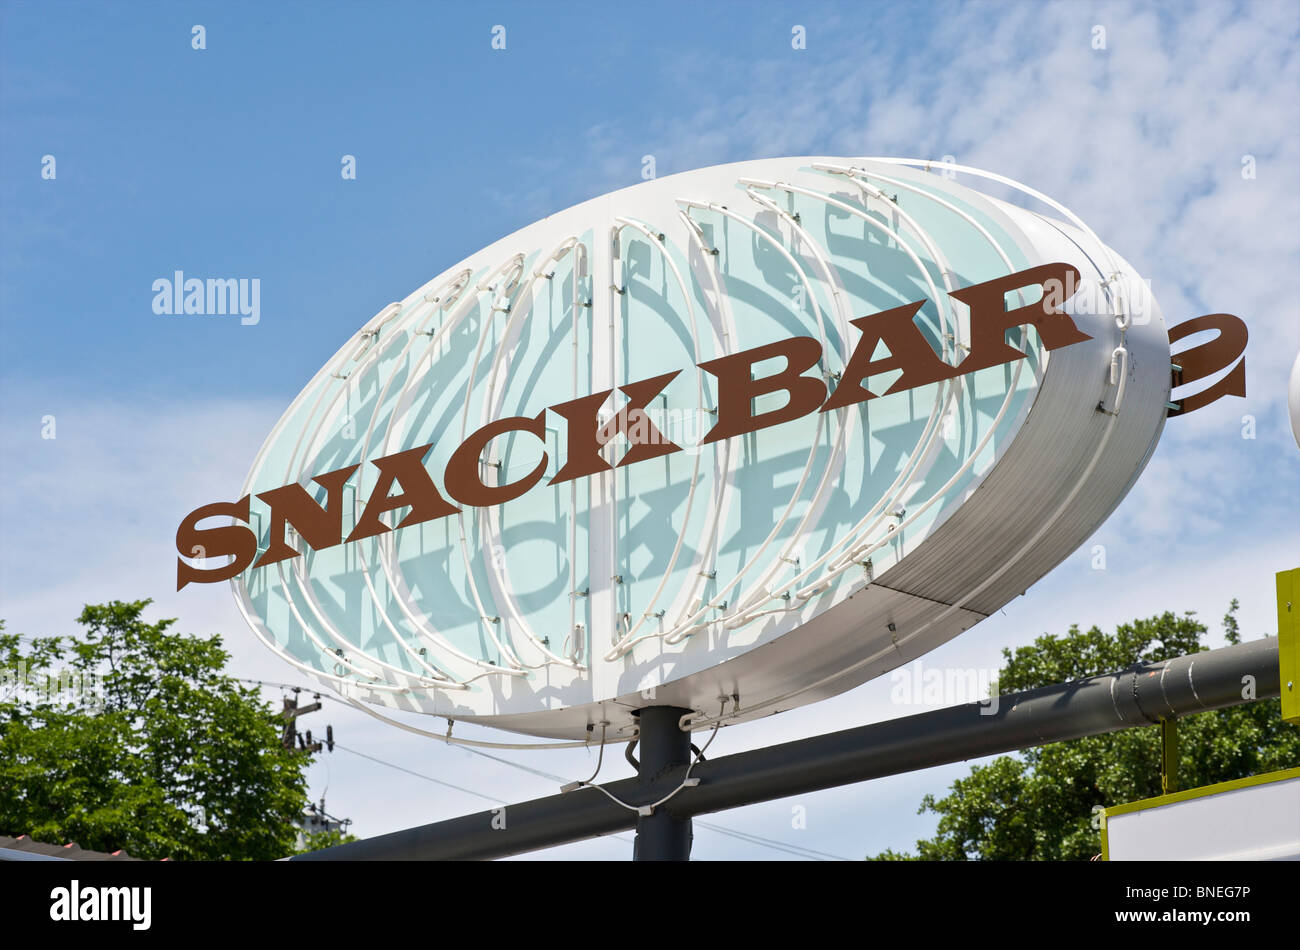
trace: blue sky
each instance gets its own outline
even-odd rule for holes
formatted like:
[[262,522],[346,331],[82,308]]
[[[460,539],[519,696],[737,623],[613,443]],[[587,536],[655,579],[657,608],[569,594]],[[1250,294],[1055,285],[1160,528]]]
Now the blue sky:
[[[1249,323],[1248,393],[1171,423],[1136,489],[1090,542],[1017,602],[930,657],[935,664],[996,668],[999,649],[1075,623],[1107,625],[1170,608],[1217,618],[1236,595],[1248,636],[1272,632],[1272,572],[1300,565],[1300,457],[1284,416],[1285,379],[1300,347],[1300,305],[1287,283],[1300,264],[1300,14],[1292,2],[1185,4],[1166,10],[1135,4],[504,4],[34,4],[8,1],[0,9],[0,319],[5,357],[0,381],[0,616],[22,633],[69,632],[82,603],[150,596],[186,630],[223,633],[240,674],[281,682],[294,676],[246,631],[224,586],[173,593],[173,535],[181,516],[199,504],[233,495],[267,431],[315,370],[368,317],[476,249],[544,215],[640,179],[643,156],[654,155],[658,175],[745,158],[815,154],[954,158],[1016,178],[1067,204],[1148,278],[1169,323],[1224,310]],[[953,766],[715,816],[712,823],[844,856],[909,846],[934,825],[914,807],[966,770]],[[313,790],[367,835],[482,808],[487,803],[341,751],[312,769]],[[342,744],[485,794],[512,800],[554,792],[554,782],[375,724],[339,707],[329,715]],[[880,680],[831,701],[721,733],[714,750],[725,753],[902,714]],[[173,273],[261,280],[260,320],[154,314],[151,283]],[[697,857],[765,858],[782,854],[706,829],[696,833]],[[514,756],[532,768],[576,778],[591,767],[584,752]],[[630,844],[603,840],[553,851],[552,856],[625,858]],[[1091,545],[1107,546],[1107,570],[1091,569]],[[807,828],[792,828],[791,805],[807,807]],[[342,156],[356,156],[356,180],[340,177]],[[193,25],[205,26],[206,50],[191,49]],[[806,28],[807,49],[791,48],[793,26]],[[41,439],[42,418],[55,416],[57,438]],[[506,49],[490,48],[496,24],[506,27]],[[41,177],[43,156],[54,155],[56,178]]]

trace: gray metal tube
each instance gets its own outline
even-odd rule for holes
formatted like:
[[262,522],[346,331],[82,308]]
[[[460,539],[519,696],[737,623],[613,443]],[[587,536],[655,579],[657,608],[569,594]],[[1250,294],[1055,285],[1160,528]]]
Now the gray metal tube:
[[[1000,696],[996,706],[978,702],[882,722],[715,759],[697,765],[691,774],[701,779],[699,786],[684,789],[662,808],[678,819],[984,756],[1129,728],[1280,695],[1277,640],[1264,639],[1064,684]],[[298,856],[292,860],[462,860],[498,858],[634,828],[638,814],[621,807],[593,788],[507,806],[504,829],[492,827],[500,809],[417,827]],[[632,778],[603,786],[614,796],[633,805],[659,800],[682,782],[685,769],[677,766],[648,784]]]
[[[638,713],[640,756],[637,781],[648,786],[665,774],[680,774],[691,761],[691,734],[679,727],[681,718],[691,714],[691,709],[667,706],[641,708]],[[634,856],[635,861],[689,861],[692,840],[691,818],[676,815],[668,807],[660,807],[651,815],[637,817]]]

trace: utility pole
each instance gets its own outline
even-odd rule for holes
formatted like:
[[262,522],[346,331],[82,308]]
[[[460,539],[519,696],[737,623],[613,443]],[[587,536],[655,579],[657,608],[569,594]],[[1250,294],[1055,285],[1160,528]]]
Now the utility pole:
[[[296,741],[298,750],[312,754],[320,752],[323,746],[322,742],[313,740],[310,729],[305,734],[297,730],[297,717],[321,710],[320,693],[314,694],[314,702],[305,706],[298,706],[300,688],[293,688],[293,698],[283,698],[283,708],[281,716],[284,721],[282,732],[282,746],[286,749],[293,749]],[[327,731],[325,744],[332,753],[333,747],[333,734],[331,725],[326,727]]]
[[[300,688],[292,688],[293,697],[283,697],[282,720],[282,747],[290,751],[296,747],[299,752],[310,755],[321,752],[323,748],[332,753],[334,746],[334,737],[332,725],[327,725],[324,741],[314,739],[311,730],[301,731],[297,729],[297,718],[321,710],[320,693],[313,694],[313,703],[299,706]],[[329,814],[325,807],[325,799],[323,795],[318,804],[308,802],[307,811],[294,822],[299,830],[299,848],[305,844],[309,835],[330,832],[346,835],[351,819],[338,818]]]

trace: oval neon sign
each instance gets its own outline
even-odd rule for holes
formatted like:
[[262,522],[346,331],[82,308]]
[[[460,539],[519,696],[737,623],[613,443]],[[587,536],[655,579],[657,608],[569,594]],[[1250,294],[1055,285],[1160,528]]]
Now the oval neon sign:
[[[1159,438],[1169,396],[1169,345],[1158,309],[1134,271],[1062,207],[1038,215],[899,160],[779,159],[697,170],[605,195],[540,221],[479,252],[375,316],[333,357],[287,410],[258,455],[239,501],[201,507],[180,526],[178,551],[230,556],[228,565],[178,561],[178,585],[229,578],[250,626],[284,659],[363,701],[546,736],[584,740],[594,722],[626,736],[638,706],[673,704],[731,721],[765,715],[839,692],[932,650],[1019,594],[1088,537],[1125,494]],[[233,516],[234,524],[204,526],[210,516]]]

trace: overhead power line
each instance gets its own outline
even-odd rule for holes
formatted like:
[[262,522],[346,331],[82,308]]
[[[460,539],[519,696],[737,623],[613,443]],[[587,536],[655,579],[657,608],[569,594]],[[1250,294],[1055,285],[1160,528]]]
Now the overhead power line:
[[438,785],[504,805],[510,804],[502,799],[467,788],[437,779],[433,777],[381,759],[348,747],[336,741],[335,748],[346,751],[379,764],[384,765]]

